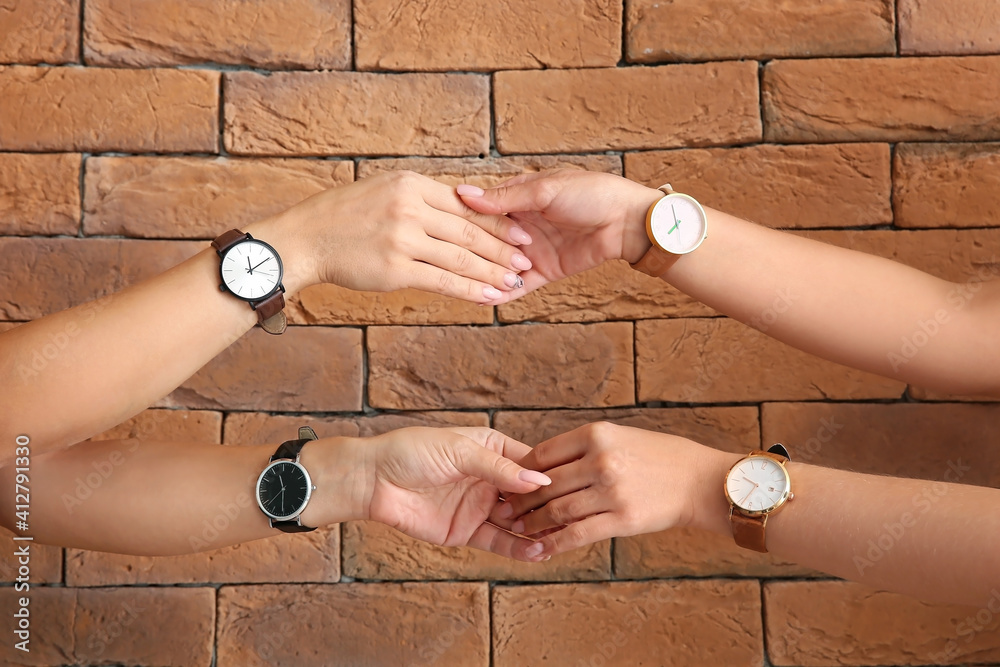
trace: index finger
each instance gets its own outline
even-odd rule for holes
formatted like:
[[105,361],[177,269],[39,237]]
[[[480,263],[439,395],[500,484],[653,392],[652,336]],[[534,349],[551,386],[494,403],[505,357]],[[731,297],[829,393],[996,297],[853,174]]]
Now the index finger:
[[455,189],[437,181],[433,181],[422,193],[425,203],[439,210],[459,216],[475,224],[498,239],[513,246],[531,244],[531,237],[519,226],[512,220],[499,212],[482,212],[469,206],[457,193]]

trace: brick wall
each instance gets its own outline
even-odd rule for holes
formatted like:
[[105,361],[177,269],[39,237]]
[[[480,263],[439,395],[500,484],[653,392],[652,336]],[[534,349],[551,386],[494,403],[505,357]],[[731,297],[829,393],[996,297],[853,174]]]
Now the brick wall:
[[[614,172],[654,186],[666,181],[718,208],[830,242],[898,259],[948,279],[965,281],[1000,250],[1000,139],[1000,5],[992,0],[547,0],[522,1],[251,0],[7,0],[0,16],[0,330],[110,292],[188,257],[219,231],[281,209],[319,190],[389,169],[411,168],[448,183],[491,184],[520,172],[564,165]],[[836,580],[777,559],[738,550],[727,539],[679,531],[612,540],[529,567],[478,552],[417,544],[378,524],[355,523],[183,557],[156,560],[39,546],[32,559],[33,652],[17,653],[5,629],[0,661],[32,664],[245,665],[900,665],[1000,663],[1000,618],[988,610],[929,605]],[[279,339],[252,332],[152,409],[101,437],[132,435],[229,443],[278,442],[306,422],[323,435],[368,435],[415,423],[492,425],[531,444],[596,418],[678,433],[737,453],[781,439],[804,461],[877,473],[939,478],[951,459],[972,465],[967,482],[1000,486],[997,433],[1000,405],[930,392],[811,358],[754,333],[621,264],[609,264],[498,308],[484,309],[419,293],[361,294],[328,285],[309,289],[289,304],[293,329]],[[0,581],[14,577],[13,542],[0,538]],[[263,385],[233,369],[251,359],[273,380]],[[14,590],[3,585],[3,609],[13,609]],[[736,340],[744,354],[719,357]]]

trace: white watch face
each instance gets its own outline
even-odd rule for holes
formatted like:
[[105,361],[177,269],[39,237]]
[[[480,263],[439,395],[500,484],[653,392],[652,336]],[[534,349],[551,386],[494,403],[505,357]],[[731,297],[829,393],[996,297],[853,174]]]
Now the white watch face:
[[221,274],[224,285],[237,297],[249,301],[256,301],[274,292],[282,277],[282,267],[278,255],[270,245],[256,240],[248,240],[235,245],[226,252],[221,261]]
[[707,222],[704,210],[698,202],[690,196],[678,193],[674,193],[665,196],[658,201],[652,210],[648,222],[649,231],[655,241],[662,249],[675,254],[686,254],[697,248],[705,238],[707,233]]
[[776,508],[786,500],[790,490],[789,477],[784,467],[776,461],[768,457],[760,456],[751,456],[741,461],[729,471],[726,481],[726,490],[731,502],[741,509],[759,513],[765,513]]

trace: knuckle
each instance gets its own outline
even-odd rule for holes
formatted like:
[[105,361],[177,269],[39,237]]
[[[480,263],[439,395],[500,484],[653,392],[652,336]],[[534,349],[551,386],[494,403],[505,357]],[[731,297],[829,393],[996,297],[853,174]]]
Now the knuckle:
[[438,291],[445,293],[449,293],[452,291],[454,284],[454,275],[446,271],[443,271],[438,275],[437,286]]
[[471,246],[478,240],[480,231],[478,227],[470,222],[465,222],[461,231],[461,242],[467,247]]
[[467,274],[472,265],[473,259],[471,253],[463,249],[459,248],[456,253],[455,266],[457,271],[464,274]]

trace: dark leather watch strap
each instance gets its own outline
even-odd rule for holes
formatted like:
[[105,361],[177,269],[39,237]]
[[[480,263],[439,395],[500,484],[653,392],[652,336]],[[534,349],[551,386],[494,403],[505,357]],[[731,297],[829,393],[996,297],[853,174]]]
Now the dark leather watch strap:
[[212,241],[211,246],[215,248],[220,257],[232,246],[244,240],[251,238],[249,234],[235,229],[232,229],[222,234]]

